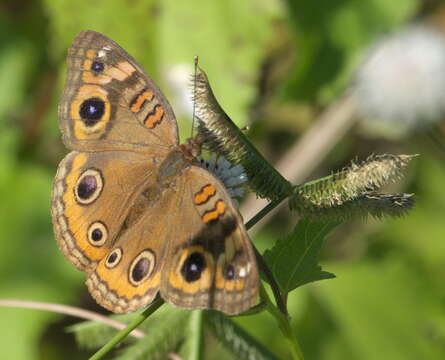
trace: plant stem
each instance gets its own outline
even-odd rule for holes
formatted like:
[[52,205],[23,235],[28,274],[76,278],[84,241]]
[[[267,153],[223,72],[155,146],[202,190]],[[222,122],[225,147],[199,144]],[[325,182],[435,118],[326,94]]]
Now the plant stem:
[[134,329],[153,313],[161,306],[164,304],[164,300],[159,297],[154,300],[155,301],[140,314],[124,329],[120,331],[106,344],[93,355],[89,360],[96,360],[101,359],[109,352],[119,343]]
[[192,338],[191,341],[191,345],[190,360],[201,360],[203,357],[203,319],[204,313],[203,315],[203,310],[195,310],[192,312],[190,325]]
[[[258,266],[260,270],[263,274],[271,287],[277,305],[280,311],[287,317],[288,314],[286,303],[276,282],[272,272],[267,265],[262,256],[253,244],[252,244],[256,257]],[[247,230],[253,226],[271,211],[283,201],[286,198],[284,197],[271,202],[267,205],[261,210],[251,219],[245,224]]]
[[[258,261],[258,265],[265,276],[268,280],[272,290],[277,306],[276,308],[271,301],[262,283],[260,286],[260,293],[261,297],[266,303],[266,309],[277,321],[280,329],[288,342],[291,353],[294,360],[303,360],[304,358],[298,341],[295,333],[290,324],[286,305],[273,275],[258,250],[254,246],[254,250]],[[246,229],[249,229],[253,226],[277,206],[286,198],[282,198],[271,202],[262,209],[250,220],[245,225]]]
[[228,315],[228,317],[232,317],[247,316],[255,315],[266,310],[267,306],[267,303],[263,301],[252,307],[246,311],[239,314],[233,315]]
[[[94,312],[71,306],[42,302],[11,299],[0,299],[0,307],[5,306],[11,307],[26,308],[37,310],[49,311],[63,314],[67,316],[74,316],[86,320],[94,321],[100,323],[113,327],[119,330],[126,328],[128,324],[120,322],[108,317]],[[136,338],[141,338],[147,335],[144,332],[138,329],[134,329],[130,334]]]
[[289,318],[280,311],[271,301],[263,285],[261,285],[260,289],[260,293],[261,297],[267,304],[266,310],[275,318],[281,331],[285,337],[289,345],[289,348],[292,356],[291,359],[296,360],[304,360],[304,358],[298,341],[295,333],[290,323]]
[[256,257],[258,266],[261,272],[262,272],[271,288],[278,308],[285,316],[288,316],[288,310],[287,312],[286,302],[281,293],[279,286],[276,281],[271,270],[270,269],[262,256],[252,243]]
[[281,198],[276,200],[269,203],[254,216],[245,224],[246,229],[248,230],[254,226],[257,223],[266,215],[277,206],[286,198],[284,197]]

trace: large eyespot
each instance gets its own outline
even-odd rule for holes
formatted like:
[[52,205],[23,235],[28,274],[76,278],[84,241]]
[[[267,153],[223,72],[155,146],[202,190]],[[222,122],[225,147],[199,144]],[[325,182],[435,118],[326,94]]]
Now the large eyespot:
[[75,197],[77,202],[83,205],[91,204],[98,198],[103,188],[103,179],[99,170],[91,168],[85,171],[81,174],[74,189]]
[[93,97],[83,101],[79,108],[79,114],[86,126],[91,127],[97,124],[102,118],[105,112],[105,104],[103,100],[97,97]]
[[200,279],[202,274],[206,267],[206,262],[204,257],[202,253],[198,252],[192,252],[186,259],[183,264],[181,268],[181,273],[184,279],[188,282],[192,282],[196,281]]
[[146,249],[140,253],[132,262],[130,266],[129,273],[129,280],[132,285],[137,286],[149,277],[152,273],[154,269],[156,260],[155,259],[155,255],[151,249]]
[[108,237],[108,231],[104,223],[98,221],[91,224],[88,230],[88,240],[91,245],[96,246],[98,247],[103,245],[106,241]]
[[122,257],[122,249],[118,247],[119,248],[115,248],[107,257],[105,261],[105,266],[110,269],[113,268],[118,265]]
[[91,65],[91,70],[97,73],[99,73],[103,71],[105,67],[103,63],[98,61],[93,61]]

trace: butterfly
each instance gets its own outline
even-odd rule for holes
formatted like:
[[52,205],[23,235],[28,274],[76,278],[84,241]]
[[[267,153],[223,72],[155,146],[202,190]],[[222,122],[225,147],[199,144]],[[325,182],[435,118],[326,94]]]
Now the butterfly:
[[61,161],[53,184],[52,201],[52,217],[56,240],[65,257],[80,270],[86,273],[86,284],[90,293],[100,305],[115,313],[125,313],[135,311],[150,304],[158,293],[166,301],[178,307],[189,309],[214,309],[230,314],[237,314],[251,308],[258,296],[259,278],[254,252],[241,217],[222,183],[196,160],[199,149],[199,142],[191,138],[184,144],[179,144],[177,124],[173,110],[164,95],[134,59],[112,40],[95,31],[83,31],[75,39],[69,50],[67,59],[68,73],[58,113],[64,144],[72,151]]

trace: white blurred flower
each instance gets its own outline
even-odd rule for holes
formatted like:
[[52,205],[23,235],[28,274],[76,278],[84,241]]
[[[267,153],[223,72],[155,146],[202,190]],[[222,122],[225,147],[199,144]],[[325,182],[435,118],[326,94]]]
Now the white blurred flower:
[[359,69],[352,90],[361,114],[368,122],[372,121],[376,127],[383,125],[386,129],[402,132],[437,120],[444,115],[445,105],[445,36],[437,30],[425,25],[413,25],[380,41],[370,49],[364,62]]
[[241,198],[244,194],[245,190],[242,186],[248,179],[243,167],[239,164],[234,166],[223,156],[218,156],[212,155],[208,160],[198,157],[198,159],[202,166],[214,174],[224,185],[235,203],[237,203],[237,198]]
[[166,80],[172,96],[172,102],[177,116],[184,116],[191,117],[193,110],[193,103],[190,88],[190,83],[191,74],[193,74],[193,67],[184,63],[178,63],[168,68],[166,72]]

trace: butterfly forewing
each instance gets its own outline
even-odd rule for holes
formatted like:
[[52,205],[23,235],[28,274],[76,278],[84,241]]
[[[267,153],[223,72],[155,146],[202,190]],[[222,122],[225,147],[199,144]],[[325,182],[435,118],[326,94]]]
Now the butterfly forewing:
[[59,118],[65,144],[72,149],[88,151],[113,150],[122,150],[151,153],[162,157],[171,148],[178,144],[177,124],[171,106],[154,83],[128,54],[114,42],[101,34],[91,31],[83,31],[77,36],[69,50],[67,61],[68,71],[65,88],[59,108]]

